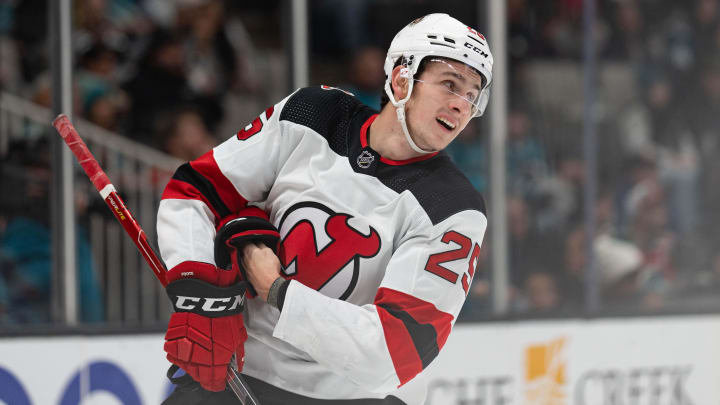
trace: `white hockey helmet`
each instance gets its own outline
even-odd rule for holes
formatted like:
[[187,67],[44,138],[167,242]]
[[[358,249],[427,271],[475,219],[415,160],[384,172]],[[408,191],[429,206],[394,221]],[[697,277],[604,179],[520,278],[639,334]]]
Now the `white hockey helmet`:
[[400,100],[395,99],[391,84],[392,72],[397,62],[402,59],[408,70],[402,74],[408,78],[414,79],[422,60],[427,57],[434,57],[438,59],[449,59],[461,62],[472,68],[484,77],[483,86],[478,97],[473,117],[478,117],[483,114],[489,99],[489,88],[492,78],[492,70],[493,58],[485,37],[477,31],[444,13],[428,14],[413,21],[397,33],[392,41],[385,60],[384,69],[386,76],[385,91],[390,101],[396,109],[397,116],[409,146],[416,152],[425,154],[437,152],[433,150],[424,150],[415,144],[408,130],[405,114],[405,103],[410,99],[413,88],[414,80],[408,80],[408,91],[406,97]]
[[419,18],[410,23],[396,34],[392,41],[386,57],[384,68],[386,76],[385,90],[390,100],[395,107],[404,107],[404,103],[411,97],[413,80],[409,81],[408,95],[402,100],[395,100],[391,85],[391,73],[398,60],[403,57],[409,71],[409,77],[414,77],[422,60],[426,57],[431,56],[459,61],[473,68],[484,77],[484,85],[480,92],[476,117],[483,114],[489,99],[489,88],[492,78],[493,57],[485,37],[477,31],[454,18],[446,14],[436,13]]

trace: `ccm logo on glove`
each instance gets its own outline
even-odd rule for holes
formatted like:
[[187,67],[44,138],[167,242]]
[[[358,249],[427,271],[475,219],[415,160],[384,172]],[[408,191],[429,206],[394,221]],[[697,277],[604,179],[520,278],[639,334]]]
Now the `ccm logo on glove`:
[[194,279],[182,279],[173,282],[167,286],[166,291],[173,305],[176,312],[191,312],[210,317],[226,316],[241,313],[244,306],[244,294],[248,283],[242,282],[238,283],[229,287],[218,287],[200,280]]
[[226,310],[231,311],[237,308],[243,304],[243,297],[237,294],[234,298],[232,306],[222,305],[221,304],[226,304],[230,302],[232,298],[208,298],[185,296],[176,296],[175,308],[178,310],[182,310],[191,311],[197,308],[201,302],[205,302],[200,307],[202,311],[212,312],[215,311],[222,311]]

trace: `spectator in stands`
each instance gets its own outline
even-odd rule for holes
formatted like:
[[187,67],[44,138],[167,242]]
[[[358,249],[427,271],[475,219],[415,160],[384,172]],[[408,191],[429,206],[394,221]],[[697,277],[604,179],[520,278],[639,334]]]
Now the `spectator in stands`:
[[543,24],[539,33],[542,37],[545,44],[545,51],[554,56],[562,58],[577,57],[581,54],[582,45],[581,12],[582,14],[581,4],[573,0],[555,0],[553,6],[537,7],[544,12]]
[[636,185],[629,194],[626,203],[628,207],[629,219],[631,226],[631,241],[641,249],[644,255],[645,265],[651,267],[658,273],[668,280],[674,279],[676,271],[673,256],[677,240],[676,234],[671,231],[669,225],[668,204],[666,198],[665,191],[660,183],[651,179]]
[[644,104],[636,104],[628,109],[621,121],[621,141],[627,155],[647,156],[656,163],[659,180],[668,191],[667,195],[672,229],[686,236],[696,228],[699,195],[698,184],[700,172],[700,159],[696,137],[688,118],[675,95],[676,90],[666,73],[659,71],[648,77],[647,86],[644,90]]
[[73,42],[77,50],[82,50],[95,43],[103,43],[115,51],[129,56],[140,37],[147,35],[153,30],[153,24],[135,1],[117,0],[79,0],[73,2],[74,24]]
[[225,9],[222,1],[212,0],[193,0],[178,3],[177,16],[179,28],[183,34],[184,62],[188,87],[208,126],[212,132],[223,118],[222,102],[225,95],[237,85],[238,74],[238,57],[237,52],[225,31]]
[[158,137],[161,141],[160,148],[169,154],[183,161],[192,161],[199,157],[205,151],[212,149],[216,144],[215,140],[204,123],[201,115],[196,109],[189,107],[181,107],[174,111],[168,112],[160,116],[157,122],[158,128]]
[[546,148],[533,132],[531,117],[525,107],[516,105],[511,108],[508,117],[507,164],[507,180],[509,188],[512,194],[516,194],[527,198],[533,194],[538,182],[548,175]]
[[661,76],[653,80],[648,90],[648,104],[654,140],[657,146],[656,155],[660,180],[668,192],[666,196],[670,211],[670,225],[672,229],[682,235],[686,235],[694,229],[697,223],[698,195],[698,179],[700,172],[700,163],[696,140],[685,114],[681,114],[682,110],[678,105],[678,101],[675,95],[676,90],[667,77]]
[[[602,231],[594,238],[593,247],[602,302],[602,308],[610,310],[621,309],[656,309],[663,305],[664,299],[669,290],[669,283],[651,267],[647,266],[645,255],[634,243],[616,238],[606,231]],[[582,226],[578,226],[568,234],[565,244],[565,271],[560,283],[563,301],[568,305],[568,309],[578,309],[583,305],[585,294],[584,280],[587,269],[586,234]]]
[[534,314],[540,314],[552,312],[558,310],[561,306],[560,295],[555,275],[541,269],[530,271],[524,282],[523,289],[520,301],[517,305],[517,310]]
[[120,126],[122,117],[126,114],[129,107],[129,99],[126,93],[117,86],[118,73],[118,56],[116,52],[101,43],[95,43],[80,56],[79,67],[76,74],[76,78],[83,102],[83,111],[86,118],[90,121],[106,129],[117,132],[121,130]]
[[170,110],[193,101],[187,82],[185,66],[185,53],[181,37],[172,31],[158,30],[154,33],[142,58],[136,75],[124,86],[131,99],[130,124],[129,135],[136,140],[150,144],[155,143],[150,137],[154,130],[154,122],[156,118],[162,111]]
[[[25,96],[32,102],[42,107],[50,109],[52,106],[52,97],[51,90],[52,80],[49,70],[38,75],[30,85],[25,90]],[[48,133],[48,125],[37,123],[28,119],[28,122],[20,128],[18,128],[18,132],[13,135],[18,138],[31,142],[35,141],[39,138],[45,137]],[[82,112],[82,108],[80,92],[77,86],[73,86],[73,107],[74,111]]]
[[618,59],[636,64],[640,64],[645,58],[646,50],[645,25],[646,23],[644,15],[637,1],[632,0],[630,1],[619,1],[610,7],[613,13],[614,29],[605,51],[605,56],[614,59]]
[[583,187],[585,179],[585,165],[577,152],[558,152],[557,167],[554,174],[544,177],[538,183],[532,201],[536,211],[536,221],[539,231],[544,233],[565,232],[571,223],[578,221],[580,217]]
[[575,306],[579,308],[583,303],[584,293],[583,276],[587,262],[585,247],[585,234],[582,226],[578,225],[571,229],[564,240],[563,259],[563,273],[559,283],[561,288],[563,299],[571,307]]
[[507,2],[508,25],[509,39],[508,37],[509,55],[511,59],[510,68],[519,63],[522,63],[537,53],[537,46],[538,39],[534,32],[536,22],[533,17],[535,13],[531,6],[527,0],[513,0]]
[[596,257],[597,268],[602,288],[603,308],[607,310],[636,308],[649,309],[657,309],[663,305],[666,292],[666,283],[651,269],[644,267],[643,258],[643,253],[632,243],[615,238],[607,234],[600,234],[594,242],[594,253]]
[[341,54],[350,50],[357,49],[369,42],[372,31],[367,29],[368,25],[368,12],[375,1],[314,0],[310,9],[310,20],[320,22],[310,24],[313,51],[323,56]]
[[[47,46],[48,30],[47,18],[49,1],[44,0],[24,0],[16,3],[13,15],[13,27],[10,33],[15,42],[20,59],[20,70],[23,83],[33,83],[37,76],[49,68],[49,51]],[[1,59],[0,63],[7,63]]]
[[[2,268],[0,284],[5,284],[7,290],[6,307],[7,318],[10,322],[23,323],[49,322],[51,313],[51,233],[49,227],[49,187],[50,175],[48,146],[44,143],[13,147],[14,152],[2,166],[2,175],[3,181],[0,185],[0,194],[5,198],[1,205],[6,208],[7,225],[0,237],[0,255],[12,264]],[[87,233],[79,227],[76,233],[80,319],[85,322],[103,321],[103,304],[94,273],[94,264]]]
[[716,39],[716,34],[720,25],[720,5],[717,0],[696,0],[694,3],[693,15],[694,19],[693,23],[694,33],[694,49],[697,51],[698,61],[700,63],[709,58],[715,56],[720,48]]
[[340,86],[342,88],[354,94],[360,101],[376,110],[380,110],[380,92],[384,85],[385,76],[384,71],[385,54],[380,48],[372,46],[366,46],[355,51],[350,59],[347,70],[348,79],[347,84]]
[[521,288],[529,270],[537,266],[536,261],[540,259],[537,254],[537,250],[539,241],[533,227],[533,222],[529,208],[525,200],[519,197],[510,197],[507,201],[507,207],[510,259],[509,264],[513,287]]

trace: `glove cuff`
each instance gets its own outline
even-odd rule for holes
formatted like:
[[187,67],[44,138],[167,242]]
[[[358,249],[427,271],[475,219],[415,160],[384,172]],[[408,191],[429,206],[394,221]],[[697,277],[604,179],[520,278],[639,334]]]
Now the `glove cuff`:
[[182,279],[169,283],[166,288],[166,291],[176,312],[192,312],[203,316],[212,318],[221,317],[242,313],[245,301],[244,294],[247,288],[247,282],[239,282],[227,287],[219,287],[197,279]]

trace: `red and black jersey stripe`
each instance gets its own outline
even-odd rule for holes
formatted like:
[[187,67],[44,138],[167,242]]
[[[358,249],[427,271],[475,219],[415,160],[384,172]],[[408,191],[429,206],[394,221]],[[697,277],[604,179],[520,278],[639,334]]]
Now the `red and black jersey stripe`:
[[401,292],[385,288],[380,288],[375,299],[375,304],[382,324],[387,345],[398,377],[402,385],[407,382],[424,369],[436,358],[448,338],[451,328],[453,315],[438,310],[433,304]]
[[247,205],[247,200],[241,196],[227,178],[223,175],[213,157],[213,151],[210,151],[199,158],[189,163],[185,163],[178,168],[163,193],[162,199],[195,199],[203,201],[214,214],[216,227],[225,218],[239,211]]

